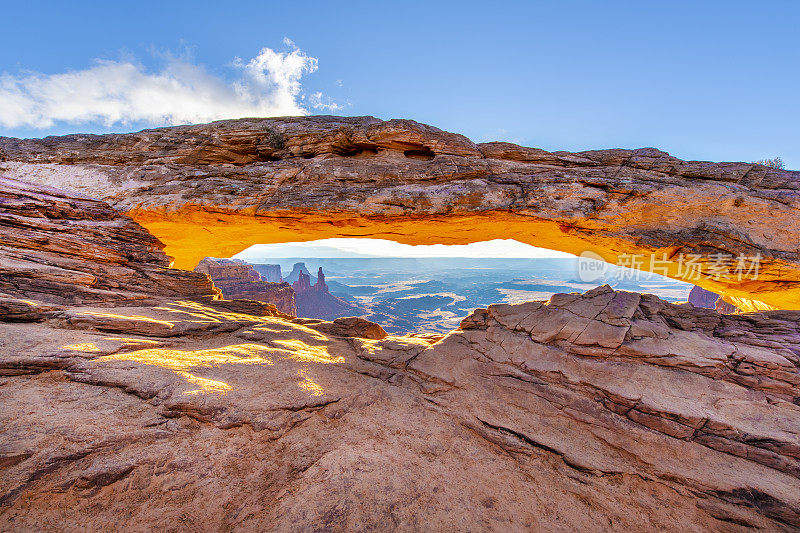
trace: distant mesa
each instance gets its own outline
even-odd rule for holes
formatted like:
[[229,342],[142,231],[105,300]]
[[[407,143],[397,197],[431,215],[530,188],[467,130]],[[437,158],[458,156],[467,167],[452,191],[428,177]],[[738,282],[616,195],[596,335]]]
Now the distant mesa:
[[235,279],[243,281],[261,281],[261,277],[259,273],[254,270],[252,266],[243,261],[235,259],[219,259],[207,257],[202,260],[194,270],[197,272],[208,274],[214,281],[220,280]]
[[[243,261],[235,259],[221,259],[205,257],[194,270],[197,272],[207,274],[221,291],[226,299],[238,299],[255,300],[275,305],[279,311],[292,315],[297,316],[297,312],[294,291],[288,283],[265,281],[255,267]],[[268,270],[274,279],[274,268]],[[278,265],[259,265],[266,267],[272,267]]]
[[282,274],[280,265],[274,264],[252,264],[253,268],[261,275],[261,279],[268,282],[279,283],[283,282]]
[[294,283],[300,279],[300,273],[304,274],[310,278],[310,283],[312,284],[316,283],[316,279],[311,276],[304,262],[298,262],[293,265],[293,268],[291,272],[285,279],[288,283]]
[[[275,305],[279,311],[299,317],[330,320],[335,318],[355,316],[364,314],[364,310],[353,304],[330,293],[321,266],[316,277],[312,277],[304,262],[295,263],[289,276],[281,278],[279,265],[253,265],[238,259],[224,259],[205,257],[195,269],[195,272],[207,274],[226,299],[238,299],[255,300]],[[265,280],[264,273],[271,279],[286,280],[277,282]],[[294,278],[294,282],[290,286],[289,281]]]

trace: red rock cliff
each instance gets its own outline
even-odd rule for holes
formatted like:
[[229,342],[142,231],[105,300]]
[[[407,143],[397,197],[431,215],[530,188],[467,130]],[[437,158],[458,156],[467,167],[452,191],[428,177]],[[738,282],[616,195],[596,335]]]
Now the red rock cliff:
[[242,299],[255,300],[275,305],[279,311],[292,315],[296,315],[295,292],[288,283],[276,283],[263,281],[260,274],[255,270],[253,266],[241,261],[226,259],[204,258],[194,271],[207,274],[221,291],[224,297],[228,299]]
[[[164,245],[140,225],[103,202],[80,195],[0,177],[0,299],[27,299],[61,305],[123,303],[165,297],[217,297],[219,292],[207,277],[193,272],[169,268],[171,259],[163,252]],[[5,309],[0,304],[0,315]]]

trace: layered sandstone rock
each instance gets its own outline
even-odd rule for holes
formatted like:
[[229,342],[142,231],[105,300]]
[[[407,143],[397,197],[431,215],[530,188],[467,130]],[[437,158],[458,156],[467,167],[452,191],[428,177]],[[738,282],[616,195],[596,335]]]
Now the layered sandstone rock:
[[275,305],[278,311],[294,316],[297,312],[295,296],[295,290],[287,283],[278,283],[263,281],[259,272],[251,265],[239,260],[204,258],[194,270],[208,275],[222,292],[223,296],[228,299],[242,299],[259,301]]
[[[476,309],[448,336],[387,336],[380,326],[355,318],[326,321],[290,317],[270,305],[250,300],[223,301],[205,274],[170,269],[160,241],[101,201],[5,179],[0,187],[0,530],[349,530],[630,531],[792,531],[800,528],[800,312],[774,311],[728,315],[601,286],[584,294],[557,294],[547,301]],[[195,240],[200,234],[258,239],[266,235],[347,235],[376,228],[395,238],[447,241],[503,230],[534,239],[532,228],[577,221],[543,237],[567,247],[591,228],[602,249],[646,249],[682,237],[684,250],[755,248],[766,257],[766,278],[755,285],[721,283],[728,291],[777,297],[775,267],[786,267],[790,302],[796,250],[782,235],[768,235],[766,207],[793,233],[794,175],[722,165],[693,164],[633,151],[612,166],[613,153],[552,154],[506,145],[479,145],[416,123],[324,118],[234,122],[103,137],[78,136],[2,143],[5,173],[26,172],[34,179],[65,182],[108,198],[165,231],[177,231],[173,249],[217,241]],[[667,224],[652,207],[667,197],[685,210]],[[514,199],[540,207],[537,215],[515,207],[486,211],[487,202]],[[624,227],[611,224],[626,209],[640,220]],[[247,238],[231,224],[256,220]],[[718,203],[693,204],[716,190]],[[594,202],[578,202],[593,187]],[[741,205],[749,206],[752,222],[746,223]],[[743,200],[725,204],[732,190]]]
[[316,282],[312,287],[310,280],[310,276],[302,272],[300,272],[298,276],[298,280],[292,283],[292,287],[296,292],[300,292],[305,293],[313,291],[317,292],[318,288]]
[[714,309],[720,313],[729,314],[738,313],[742,311],[733,304],[725,301],[724,297],[720,296],[715,303]]
[[170,260],[163,251],[164,245],[134,221],[116,211],[104,202],[42,186],[35,185],[0,177],[0,314],[7,317],[32,318],[59,305],[102,303],[109,304],[168,297],[218,297],[219,292],[205,275],[169,268]]
[[787,531],[800,528],[800,405],[800,314],[788,311],[728,316],[605,287],[583,294],[560,294],[545,302],[489,306],[465,319],[461,328],[442,338],[390,337],[362,319],[319,321],[254,315],[182,300],[152,306],[115,309],[72,308],[37,324],[0,324],[0,431],[0,530],[87,529],[333,531],[375,530],[598,531]]
[[[157,129],[122,135],[76,135],[35,140],[0,139],[0,173],[88,193],[128,213],[164,242],[179,267],[192,268],[206,255],[228,257],[252,244],[342,236],[381,237],[412,244],[459,243],[509,237],[532,244],[575,253],[590,249],[612,262],[630,265],[630,254],[640,254],[646,263],[653,258],[659,271],[710,289],[745,310],[776,308],[800,309],[800,225],[798,221],[800,174],[754,164],[683,161],[655,149],[550,152],[503,143],[475,144],[464,137],[411,121],[319,116],[225,121],[204,125]],[[733,275],[733,259],[760,257],[758,279]],[[706,270],[697,280],[681,259],[697,254]],[[721,260],[731,276],[719,277]]]
[[206,274],[214,280],[218,280],[231,279],[245,281],[261,281],[261,275],[250,265],[241,260],[221,259],[206,257],[194,268],[194,271]]

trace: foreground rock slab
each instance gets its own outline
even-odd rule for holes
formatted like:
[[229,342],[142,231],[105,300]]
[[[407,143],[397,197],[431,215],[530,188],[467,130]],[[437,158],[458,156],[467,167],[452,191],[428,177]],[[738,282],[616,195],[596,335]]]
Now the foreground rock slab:
[[800,362],[800,314],[789,311],[728,316],[602,287],[584,294],[558,294],[546,302],[491,306],[466,318],[461,328],[440,339],[390,336],[359,318],[329,322],[242,313],[255,303],[168,300],[157,305],[117,308],[69,307],[34,323],[0,323],[0,530],[107,529],[333,531],[371,530],[610,531],[788,531],[800,529]]

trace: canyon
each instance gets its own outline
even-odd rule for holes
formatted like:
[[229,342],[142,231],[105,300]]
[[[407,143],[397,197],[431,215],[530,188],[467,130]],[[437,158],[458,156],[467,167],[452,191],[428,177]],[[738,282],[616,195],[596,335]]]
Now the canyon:
[[[253,300],[275,305],[278,311],[291,315],[296,316],[297,310],[295,292],[289,284],[281,281],[273,282],[263,280],[261,274],[252,266],[243,262],[226,259],[204,258],[193,271],[207,274],[220,291],[225,299],[236,299]],[[267,269],[274,279],[274,269]],[[280,271],[278,270],[278,276],[280,280]]]
[[[798,174],[741,163],[684,163],[654,149],[553,153],[501,143],[480,144],[418,123],[364,118],[309,117],[231,121],[119,135],[0,140],[0,527],[8,531],[98,529],[333,531],[369,530],[618,531],[795,531],[800,529],[800,313],[797,306]],[[614,262],[623,253],[646,252],[760,254],[763,279],[704,279],[697,285],[716,290],[748,312],[728,314],[601,285],[583,293],[559,293],[546,300],[477,308],[447,334],[389,335],[380,325],[356,317],[325,320],[293,317],[275,306],[247,299],[227,299],[206,273],[170,267],[195,268],[203,257],[229,256],[250,244],[326,236],[383,235],[404,242],[464,242],[497,234],[568,251],[586,246]],[[223,263],[209,266],[248,276],[249,268]],[[299,288],[314,290],[304,272]],[[318,271],[317,292],[327,283]]]

